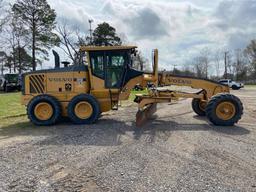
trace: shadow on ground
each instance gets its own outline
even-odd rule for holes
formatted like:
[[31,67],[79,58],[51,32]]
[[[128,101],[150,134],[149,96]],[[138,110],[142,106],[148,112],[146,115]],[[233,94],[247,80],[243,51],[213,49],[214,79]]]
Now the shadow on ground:
[[38,144],[43,145],[84,145],[107,146],[114,146],[122,144],[121,138],[123,134],[134,140],[139,140],[147,134],[148,142],[153,142],[157,139],[167,140],[174,131],[202,131],[215,132],[221,134],[237,136],[249,134],[251,132],[244,127],[238,126],[226,127],[209,125],[205,118],[195,116],[194,118],[201,119],[200,124],[179,124],[174,121],[166,121],[153,118],[145,125],[141,128],[137,128],[134,123],[130,122],[124,123],[126,122],[110,119],[101,118],[96,124],[88,125],[75,125],[66,120],[55,126],[41,127],[35,126],[28,122],[18,123],[3,127],[0,130],[0,140],[18,136],[28,136],[35,140],[38,137],[45,137],[36,143]]

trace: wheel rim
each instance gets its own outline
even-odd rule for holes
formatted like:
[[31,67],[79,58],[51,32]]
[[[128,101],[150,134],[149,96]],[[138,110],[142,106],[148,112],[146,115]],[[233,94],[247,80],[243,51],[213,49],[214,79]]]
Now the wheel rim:
[[216,113],[218,117],[219,118],[223,120],[228,120],[234,117],[235,113],[236,113],[236,109],[234,104],[230,102],[223,102],[219,104],[216,109]]
[[203,111],[205,111],[205,107],[206,109],[207,102],[201,101],[199,101],[199,108]]
[[89,118],[92,114],[93,113],[93,109],[90,103],[89,103],[85,101],[81,102],[80,102],[76,104],[75,108],[75,112],[76,116],[80,118],[81,119],[85,119]]
[[48,120],[52,117],[53,113],[53,109],[51,105],[49,103],[45,102],[40,102],[42,103],[37,104],[34,110],[34,115],[35,113],[36,118],[43,121]]

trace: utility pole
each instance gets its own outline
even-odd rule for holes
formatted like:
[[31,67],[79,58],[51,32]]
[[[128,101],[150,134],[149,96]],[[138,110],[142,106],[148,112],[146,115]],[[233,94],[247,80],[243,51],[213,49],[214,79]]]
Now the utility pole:
[[225,67],[224,78],[227,79],[227,57],[229,52],[227,50],[225,53]]
[[3,75],[4,71],[4,62],[2,60],[1,71],[1,75]]
[[87,21],[89,22],[89,26],[90,38],[90,44],[91,46],[93,41],[91,40],[93,40],[92,37],[92,25],[93,21],[94,20],[90,19]]
[[176,66],[178,65],[174,64],[173,67],[173,74],[175,75]]

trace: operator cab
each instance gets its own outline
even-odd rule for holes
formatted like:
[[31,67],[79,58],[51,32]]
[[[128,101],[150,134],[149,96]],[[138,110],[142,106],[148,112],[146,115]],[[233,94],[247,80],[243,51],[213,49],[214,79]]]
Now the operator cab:
[[104,47],[81,47],[79,51],[86,51],[88,55],[86,56],[89,60],[91,71],[93,76],[95,76],[100,79],[104,80],[105,84],[105,88],[110,89],[121,88],[131,79],[144,73],[131,68],[132,63],[131,59],[131,55],[136,53],[136,46],[108,46]]

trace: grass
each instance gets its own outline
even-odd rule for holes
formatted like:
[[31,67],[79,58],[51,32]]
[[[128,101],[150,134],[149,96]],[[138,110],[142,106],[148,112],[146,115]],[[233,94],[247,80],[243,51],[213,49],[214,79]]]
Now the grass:
[[139,91],[131,91],[131,93],[129,97],[129,100],[132,101],[135,99],[135,95],[138,94],[147,94],[148,92],[146,89],[145,90]]
[[246,88],[256,88],[256,85],[245,85]]
[[0,96],[0,119],[11,117],[25,115],[26,113],[25,108],[22,104],[21,106],[20,95],[21,97],[20,93],[14,92],[16,93],[1,93]]
[[[16,93],[0,93],[0,119],[11,117],[19,116],[21,115],[25,115],[26,113],[25,107],[22,104],[21,106],[20,97],[21,96],[19,92],[14,92]],[[144,91],[132,91],[130,95],[129,100],[134,100],[136,94],[146,94],[147,92],[147,90],[142,90]]]

